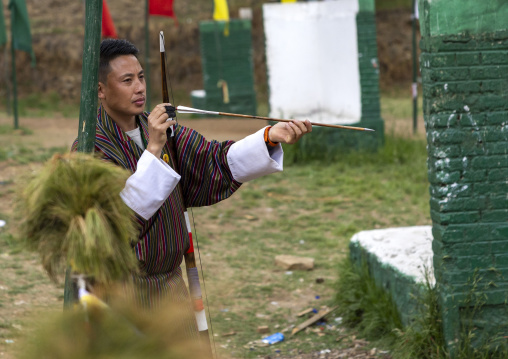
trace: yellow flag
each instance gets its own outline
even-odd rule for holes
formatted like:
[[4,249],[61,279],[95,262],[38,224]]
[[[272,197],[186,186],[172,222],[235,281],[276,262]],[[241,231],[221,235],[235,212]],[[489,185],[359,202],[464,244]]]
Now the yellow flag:
[[281,0],[282,3],[292,3],[298,1],[296,0]]
[[214,0],[214,10],[213,19],[216,21],[229,21],[229,12],[228,5],[226,0]]

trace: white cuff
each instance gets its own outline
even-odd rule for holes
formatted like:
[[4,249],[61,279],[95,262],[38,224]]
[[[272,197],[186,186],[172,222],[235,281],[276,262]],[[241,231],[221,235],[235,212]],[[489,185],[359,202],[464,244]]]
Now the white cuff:
[[137,163],[137,170],[127,179],[126,184],[120,195],[122,199],[129,207],[146,220],[152,217],[162,205],[177,185],[181,176],[177,173],[166,163],[160,159],[156,158],[151,152],[145,150]]
[[229,150],[227,156],[228,163],[232,174],[236,181],[243,183],[268,174],[283,171],[283,151],[280,144],[268,151],[266,143],[264,141],[264,131],[266,127],[253,134],[248,136],[232,145]]

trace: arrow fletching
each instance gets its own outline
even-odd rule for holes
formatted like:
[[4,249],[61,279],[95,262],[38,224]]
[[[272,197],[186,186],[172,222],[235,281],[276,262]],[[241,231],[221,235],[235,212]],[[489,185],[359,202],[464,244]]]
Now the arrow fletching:
[[180,105],[176,107],[177,112],[183,114],[183,113],[200,114],[219,115],[219,112],[197,109]]

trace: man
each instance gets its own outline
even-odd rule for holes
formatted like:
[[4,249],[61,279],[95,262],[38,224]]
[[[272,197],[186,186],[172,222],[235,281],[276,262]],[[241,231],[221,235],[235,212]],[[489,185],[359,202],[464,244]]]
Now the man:
[[[188,300],[188,293],[183,280],[180,266],[184,253],[189,249],[189,238],[184,216],[184,202],[187,207],[211,205],[228,197],[239,188],[242,183],[267,174],[281,171],[283,154],[280,143],[296,143],[304,134],[313,131],[309,121],[304,122],[296,121],[269,126],[238,142],[208,142],[197,132],[179,125],[169,117],[165,106],[170,104],[159,104],[149,113],[145,112],[146,88],[143,70],[137,58],[138,50],[126,40],[107,39],[101,43],[99,73],[99,92],[100,107],[97,120],[95,149],[104,159],[129,170],[133,173],[127,181],[121,196],[124,201],[135,213],[141,237],[133,249],[140,263],[141,275],[134,277],[135,286],[142,303],[148,306],[156,306],[160,299],[167,296],[172,300]],[[172,158],[169,151],[166,132],[170,126],[176,143],[176,158]],[[177,162],[180,173],[176,173],[172,168],[173,161]],[[182,191],[175,190],[179,182],[182,186]]]

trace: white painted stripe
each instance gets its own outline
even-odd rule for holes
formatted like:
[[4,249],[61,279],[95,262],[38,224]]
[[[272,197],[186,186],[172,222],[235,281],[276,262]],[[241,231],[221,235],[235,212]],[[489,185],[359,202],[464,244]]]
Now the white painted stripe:
[[433,265],[433,258],[432,243],[433,239],[432,230],[432,226],[415,226],[413,227],[405,227],[381,229],[362,231],[357,233],[352,237],[351,242],[356,242],[366,251],[376,257],[379,262],[391,267],[408,276],[414,277],[418,283],[425,283],[427,273],[429,276],[430,285],[435,283]]
[[189,218],[188,211],[185,211],[184,213],[186,225],[189,233],[193,232],[191,231],[191,227]]
[[208,328],[206,318],[205,311],[204,309],[198,312],[195,312],[196,320],[198,326],[198,330],[201,331],[207,330]]
[[160,52],[165,52],[164,38],[163,31],[160,31]]
[[81,299],[85,296],[90,294],[87,290],[83,288],[79,288],[78,294],[78,298]]

